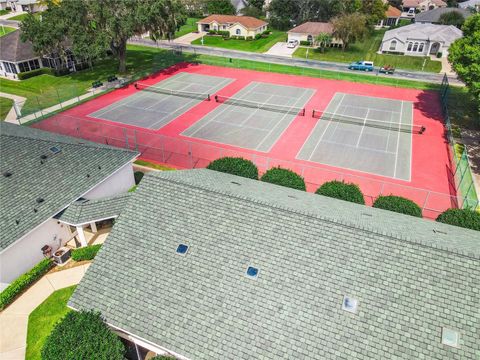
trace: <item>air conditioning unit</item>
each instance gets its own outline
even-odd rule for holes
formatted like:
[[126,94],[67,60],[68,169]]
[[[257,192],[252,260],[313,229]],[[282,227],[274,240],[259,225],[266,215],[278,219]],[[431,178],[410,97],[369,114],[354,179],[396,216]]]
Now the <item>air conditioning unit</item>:
[[67,247],[62,247],[60,248],[54,252],[53,256],[53,261],[58,265],[62,265],[64,264],[70,259],[71,255],[71,249]]

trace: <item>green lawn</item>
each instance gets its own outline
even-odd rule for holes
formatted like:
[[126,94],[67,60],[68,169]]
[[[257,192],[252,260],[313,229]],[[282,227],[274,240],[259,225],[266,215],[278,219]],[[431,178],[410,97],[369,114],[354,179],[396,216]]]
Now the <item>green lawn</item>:
[[198,18],[187,18],[186,24],[182,26],[181,26],[179,30],[175,32],[174,37],[175,38],[177,38],[187,34],[191,32],[194,32],[198,30],[198,28],[196,22],[200,19]]
[[[363,40],[350,45],[344,52],[339,48],[327,48],[323,54],[320,50],[310,48],[308,51],[308,58],[318,60],[348,63],[359,60],[373,60],[376,66],[381,66],[387,64],[392,65],[397,68],[408,70],[424,71],[438,73],[441,69],[441,63],[438,61],[433,61],[428,57],[423,57],[383,54],[376,54],[380,46],[385,30],[379,30],[374,32]],[[307,58],[307,48],[301,47],[294,52],[294,57]]]
[[1,26],[0,29],[0,37],[1,37],[16,30],[17,30],[17,29],[10,27],[5,26]]
[[[24,21],[23,20],[30,14],[28,13],[25,13],[11,17],[8,18],[8,20]],[[36,17],[40,17],[42,13],[43,12],[37,12],[33,14]]]
[[[287,36],[285,32],[273,30],[271,34],[268,37],[250,41],[243,40],[229,39],[224,39],[220,36],[204,36],[204,45],[206,46],[217,47],[221,48],[254,52],[258,52],[260,53],[265,52],[272,47],[275,43],[279,42],[286,41]],[[201,45],[201,39],[198,39],[194,41],[193,40],[192,44],[197,45]]]
[[6,120],[5,119],[10,110],[13,105],[13,100],[8,98],[0,97],[0,121]]
[[11,10],[2,10],[4,9],[0,10],[0,16],[2,16],[7,14],[11,12]]
[[41,350],[48,336],[54,327],[55,324],[71,310],[66,306],[69,299],[77,286],[73,286],[56,291],[37,307],[29,316],[28,323],[27,338],[26,359],[33,360],[41,360]]

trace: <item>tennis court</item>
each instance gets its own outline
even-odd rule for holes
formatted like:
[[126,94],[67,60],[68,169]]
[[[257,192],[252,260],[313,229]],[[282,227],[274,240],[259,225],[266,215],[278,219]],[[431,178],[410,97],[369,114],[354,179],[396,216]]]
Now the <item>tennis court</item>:
[[257,151],[268,152],[294,119],[298,116],[305,115],[304,107],[314,93],[313,89],[259,82],[251,82],[232,97],[215,96],[215,101],[220,102],[219,106],[183,132],[182,135],[240,147]]
[[413,125],[413,107],[412,102],[342,93],[336,93],[324,111],[313,113],[319,120],[305,143],[297,155],[297,159],[305,160],[402,180],[410,181],[411,177],[412,138],[413,134],[423,134],[424,128]]
[[88,115],[90,117],[130,125],[151,129],[159,129],[166,125],[182,114],[188,111],[200,103],[208,100],[209,95],[214,93],[221,89],[233,81],[233,79],[213,76],[181,72],[167,79],[154,85],[137,84],[138,91],[134,94]]

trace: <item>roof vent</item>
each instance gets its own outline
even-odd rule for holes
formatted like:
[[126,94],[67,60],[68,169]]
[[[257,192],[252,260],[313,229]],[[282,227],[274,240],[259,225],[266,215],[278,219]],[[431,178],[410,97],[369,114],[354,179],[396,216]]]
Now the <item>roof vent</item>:
[[364,216],[372,217],[372,214],[367,213],[363,212],[360,214]]
[[458,347],[459,345],[459,332],[449,328],[443,327],[442,330],[442,344],[453,347]]
[[3,172],[3,176],[7,178],[12,176],[12,173],[8,171],[4,171],[6,172]]
[[233,181],[231,181],[231,183],[237,185],[242,185],[240,183]]
[[297,197],[292,195],[286,195],[290,198],[297,199]]
[[103,168],[99,165],[98,168],[100,170]]
[[48,156],[44,154],[43,154],[39,157],[43,160],[44,160],[48,158]]
[[35,208],[32,210],[36,213],[39,211],[37,210],[39,209]]
[[89,178],[90,176],[90,174],[87,174],[86,177]]
[[176,250],[177,253],[181,255],[185,255],[187,252],[189,248],[189,246],[184,244],[179,244]]
[[15,221],[17,225],[20,223],[20,220],[16,219]]
[[446,232],[434,229],[433,228],[433,232],[436,233],[446,235],[448,234]]
[[40,197],[36,199],[36,202],[39,204],[43,203],[45,200],[42,198]]
[[342,309],[349,312],[354,313],[356,313],[357,312],[358,300],[347,296],[344,296],[342,305]]
[[250,266],[247,268],[246,275],[249,277],[254,279],[258,277],[258,272],[259,272],[258,268],[257,268]]
[[49,150],[54,154],[57,154],[61,152],[61,149],[55,146],[52,147],[51,146]]

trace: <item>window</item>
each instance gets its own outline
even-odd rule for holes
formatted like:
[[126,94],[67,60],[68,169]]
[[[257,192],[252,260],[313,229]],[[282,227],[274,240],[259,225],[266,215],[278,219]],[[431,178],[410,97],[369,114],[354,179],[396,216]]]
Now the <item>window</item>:
[[453,329],[447,328],[443,327],[445,328],[442,328],[442,344],[453,347],[458,347],[459,339],[459,333]]
[[247,269],[246,274],[248,277],[253,278],[257,278],[258,276],[258,268],[257,268],[250,266]]
[[418,48],[418,44],[419,43],[415,42],[413,48],[413,50],[411,51],[416,52]]
[[179,244],[177,248],[176,252],[181,255],[185,255],[187,253],[189,246],[184,244]]
[[394,51],[392,50],[396,50],[397,41],[396,40],[392,40],[390,44],[390,46],[389,50]]
[[357,307],[358,303],[357,299],[352,298],[347,296],[344,296],[342,305],[342,309],[349,312],[354,313],[358,312],[357,311]]
[[241,34],[241,30],[240,29],[236,29],[236,35],[240,35]]
[[420,43],[418,51],[421,52],[423,52],[424,48],[424,44],[422,43]]
[[411,51],[412,47],[412,44],[413,43],[409,42],[407,47],[407,51]]

